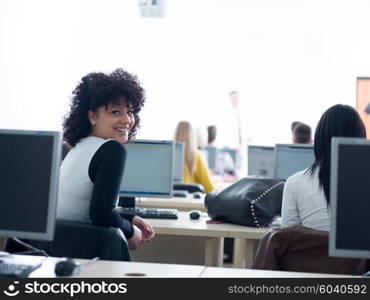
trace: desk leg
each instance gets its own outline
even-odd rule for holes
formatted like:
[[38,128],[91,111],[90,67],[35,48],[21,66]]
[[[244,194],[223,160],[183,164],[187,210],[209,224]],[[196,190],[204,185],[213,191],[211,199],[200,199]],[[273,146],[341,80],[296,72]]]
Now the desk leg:
[[246,248],[247,244],[245,239],[239,239],[235,238],[234,241],[233,263],[233,267],[236,268],[243,268],[245,267],[245,263],[246,255],[248,252],[248,250]]
[[255,246],[255,241],[253,240],[246,239],[245,242],[245,252],[245,267],[247,268],[251,268],[252,265],[254,260],[255,253],[255,249],[254,244]]
[[235,239],[234,248],[234,258],[233,267],[236,268],[251,268],[252,264],[253,264],[256,251],[258,247],[259,241],[260,240],[244,239]]
[[206,238],[205,247],[205,265],[208,266],[222,267],[223,261],[223,238]]

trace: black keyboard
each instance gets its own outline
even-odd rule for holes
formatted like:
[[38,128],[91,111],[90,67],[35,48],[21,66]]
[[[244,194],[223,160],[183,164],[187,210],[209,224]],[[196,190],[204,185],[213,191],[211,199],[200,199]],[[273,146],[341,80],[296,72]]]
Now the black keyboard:
[[35,265],[28,265],[12,263],[8,263],[2,262],[0,260],[0,277],[17,277],[24,278],[29,276],[31,272],[32,272],[38,268],[39,268],[41,264]]
[[119,214],[131,214],[136,215],[143,218],[164,219],[178,219],[178,210],[176,209],[171,209],[149,208],[137,208],[139,207],[134,208],[118,207],[115,209],[117,210]]

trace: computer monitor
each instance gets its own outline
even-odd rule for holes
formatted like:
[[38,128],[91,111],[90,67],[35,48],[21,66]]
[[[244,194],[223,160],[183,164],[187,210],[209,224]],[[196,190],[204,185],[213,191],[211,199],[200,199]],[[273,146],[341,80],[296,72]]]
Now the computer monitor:
[[315,159],[313,146],[304,144],[276,144],[274,151],[274,178],[281,179],[286,179],[290,176],[297,172],[307,168],[311,166]]
[[174,153],[174,141],[137,140],[126,145],[127,153],[125,168],[119,194],[120,196],[131,197],[171,197],[173,189]]
[[234,165],[234,170],[236,174],[236,170],[240,168],[241,162],[241,157],[240,152],[235,150],[236,149],[226,148],[222,148],[221,151],[222,153],[227,152],[231,157],[233,161]]
[[207,159],[208,167],[210,170],[214,171],[216,170],[217,162],[217,158],[218,152],[219,150],[215,147],[211,146],[207,146],[202,149]]
[[331,151],[331,171],[330,194],[331,230],[329,236],[329,255],[332,256],[360,258],[370,258],[370,170],[370,141],[362,138],[333,138]]
[[184,172],[185,152],[185,143],[176,141],[175,144],[174,164],[174,181],[175,183],[179,183],[183,182]]
[[59,170],[61,155],[61,136],[59,132],[43,131],[6,130],[0,129],[0,236],[21,238],[39,240],[52,240],[54,234],[56,215],[58,182],[59,178]]
[[268,146],[248,145],[248,175],[254,175],[261,176],[265,178],[274,178],[274,146]]

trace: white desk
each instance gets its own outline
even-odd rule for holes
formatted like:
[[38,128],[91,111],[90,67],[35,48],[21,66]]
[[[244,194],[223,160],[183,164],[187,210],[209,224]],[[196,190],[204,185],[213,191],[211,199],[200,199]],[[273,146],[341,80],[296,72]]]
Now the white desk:
[[259,270],[249,269],[223,268],[207,267],[203,273],[201,274],[201,278],[262,278],[292,278],[290,277],[306,278],[321,277],[319,278],[337,277],[346,278],[355,276],[345,275],[324,274],[316,273],[290,272],[280,271]]
[[[206,213],[206,209],[204,203],[205,195],[199,199],[194,198],[190,193],[187,197],[183,197],[161,198],[147,198],[143,197],[143,198],[136,199],[136,206],[140,207],[144,207],[151,208],[149,207],[164,208],[171,208],[181,210],[179,211],[200,210]],[[219,187],[217,188],[223,189],[232,184],[232,182],[224,182],[220,179]]]
[[[319,277],[323,278],[330,277],[337,277],[348,278],[357,276],[312,273],[290,272],[277,271],[259,270],[209,267],[192,265],[162,264],[131,262],[103,261],[96,261],[92,262],[88,260],[76,259],[81,265],[80,272],[72,277],[85,278],[112,278],[135,277],[173,278],[259,278],[298,277],[302,278],[307,277]],[[42,266],[38,269],[31,273],[30,278],[52,278],[56,277],[54,270],[56,263],[62,259],[50,257],[46,258],[38,256],[15,255],[7,259],[18,263],[33,264],[37,264],[43,260]]]
[[[75,260],[81,263],[80,272],[72,277],[95,277],[110,278],[133,277],[196,277],[200,277],[206,266],[183,265],[169,264],[156,264],[150,263],[128,262],[106,261],[93,261],[78,259]],[[30,278],[38,278],[42,277],[49,278],[56,277],[54,270],[57,262],[62,259],[49,257],[45,259],[44,257],[36,256],[15,255],[6,259],[13,262],[28,264],[37,264],[43,261],[42,266],[31,273]]]
[[151,208],[149,207],[162,208],[170,208],[177,209],[181,211],[197,210],[206,211],[204,204],[204,197],[200,199],[196,199],[191,196],[186,197],[182,197],[164,198],[140,198],[136,200],[136,207],[146,207]]
[[[223,224],[223,226],[229,226],[229,235],[222,235],[222,237],[229,237],[235,239],[234,250],[234,260],[233,267],[249,267],[252,265],[253,261],[259,241],[266,230],[230,224]],[[137,200],[135,204],[139,207],[173,208],[183,211],[196,210],[206,211],[204,204],[204,198],[200,199],[195,199],[191,196],[184,198],[179,197],[173,198],[142,198]],[[189,224],[181,224],[184,230]],[[162,225],[162,222],[151,225],[153,226]],[[198,232],[193,232],[189,235],[198,235]],[[213,265],[215,262],[207,261]],[[169,234],[168,231],[164,234]],[[159,228],[162,230],[163,226]],[[220,265],[217,262],[216,265]],[[169,224],[168,222],[165,226]]]
[[[187,212],[179,212],[179,220],[146,219],[153,227],[157,235],[155,239],[142,247],[147,248],[147,254],[153,256],[158,256],[165,253],[163,256],[176,254],[176,250],[173,250],[176,245],[181,243],[186,237],[191,238],[183,242],[183,247],[187,246],[184,244],[195,243],[189,246],[195,246],[200,243],[199,239],[205,241],[204,252],[204,264],[208,266],[222,266],[223,258],[223,238],[228,237],[232,237],[237,239],[235,254],[238,255],[235,266],[241,267],[245,264],[248,268],[252,265],[254,254],[254,245],[255,241],[259,241],[266,229],[261,229],[225,223],[219,224],[207,224],[206,222],[209,218],[206,214],[197,220],[190,220],[189,216]],[[164,238],[164,242],[155,249],[150,249],[150,244],[160,238]],[[195,255],[198,253],[191,253],[191,248],[186,252],[181,255]],[[139,260],[143,258],[133,252],[134,260]],[[172,250],[167,251],[171,245]],[[179,259],[182,257],[179,255]]]
[[179,212],[179,220],[151,219],[146,219],[155,230],[156,236],[154,240],[141,246],[139,250],[132,252],[133,260],[138,261],[143,260],[153,262],[157,262],[174,263],[178,262],[190,264],[198,264],[214,266],[222,266],[223,258],[223,238],[228,236],[228,230],[223,229],[221,224],[206,224],[207,216],[203,216],[197,220],[190,220],[188,212]]
[[81,272],[73,277],[154,277],[158,278],[169,277],[199,277],[204,270],[205,266],[186,265],[170,264],[141,263],[139,262],[127,262],[105,261],[101,261],[96,263],[94,262],[81,268]]

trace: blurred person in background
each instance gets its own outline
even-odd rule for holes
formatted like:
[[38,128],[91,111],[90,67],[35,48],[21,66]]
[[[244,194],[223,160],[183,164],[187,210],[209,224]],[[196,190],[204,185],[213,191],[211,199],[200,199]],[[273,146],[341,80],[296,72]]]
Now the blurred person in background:
[[310,126],[306,124],[299,122],[293,122],[292,125],[292,140],[294,144],[298,143],[305,144],[312,144],[312,131]]
[[175,141],[185,142],[185,155],[184,178],[184,183],[194,183],[201,184],[204,188],[205,192],[208,193],[214,190],[215,186],[212,180],[210,172],[205,158],[202,152],[198,149],[196,132],[191,123],[187,121],[180,121],[177,125],[174,137]]

